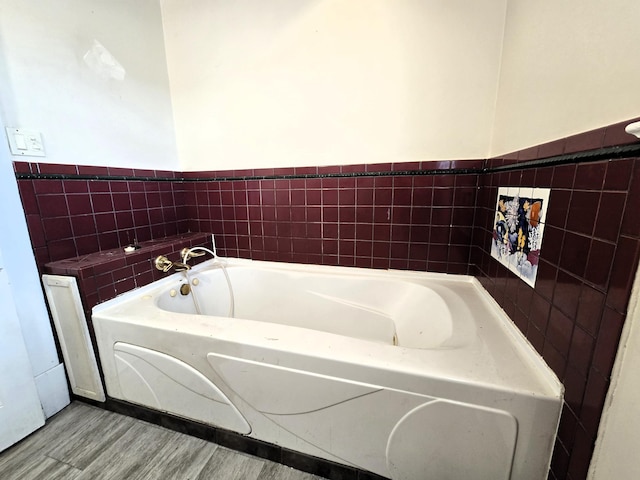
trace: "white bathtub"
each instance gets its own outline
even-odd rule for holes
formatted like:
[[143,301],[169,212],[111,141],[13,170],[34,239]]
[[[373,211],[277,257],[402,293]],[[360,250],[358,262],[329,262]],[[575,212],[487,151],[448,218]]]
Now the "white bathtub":
[[[432,479],[546,480],[562,402],[562,387],[553,373],[477,281],[467,276],[284,264],[222,258],[229,276],[233,295],[234,318],[228,318],[231,294],[221,267],[208,261],[185,273],[178,273],[93,308],[93,320],[108,396],[233,431],[300,452],[366,470],[394,479]],[[189,282],[191,292],[183,296],[179,287]]]

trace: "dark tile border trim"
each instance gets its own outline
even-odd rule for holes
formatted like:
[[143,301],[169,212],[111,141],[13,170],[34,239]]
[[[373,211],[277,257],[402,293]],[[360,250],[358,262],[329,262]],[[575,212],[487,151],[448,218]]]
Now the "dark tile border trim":
[[369,472],[284,448],[273,444],[252,438],[233,432],[175,416],[119,400],[107,397],[106,402],[98,402],[72,394],[73,399],[81,402],[154,424],[181,433],[187,434],[222,446],[237,451],[285,465],[302,471],[333,480],[390,480],[385,477]]
[[[526,161],[516,161],[512,163],[504,165],[492,167],[486,167],[482,169],[481,173],[494,173],[508,171],[543,167],[570,164],[577,164],[608,160],[631,158],[640,155],[640,143],[630,145],[609,147],[569,154],[560,155],[532,160]],[[490,159],[489,161],[494,161],[497,159]]]
[[[114,181],[147,181],[184,183],[271,180],[316,179],[321,178],[389,177],[455,175],[483,174],[535,168],[576,163],[576,164],[607,160],[630,158],[640,155],[640,143],[628,145],[602,148],[576,153],[566,154],[526,161],[516,161],[508,164],[491,167],[477,168],[431,169],[417,170],[342,172],[329,173],[250,175],[245,176],[183,177],[166,177],[123,175],[56,174],[48,173],[34,173],[16,172],[15,177],[19,180],[91,180]],[[499,160],[500,157],[486,160],[485,163]]]
[[483,169],[472,168],[468,169],[444,169],[389,171],[359,172],[344,172],[313,174],[283,174],[261,175],[204,177],[193,178],[179,177],[175,178],[163,177],[108,175],[59,174],[23,173],[15,173],[16,179],[61,180],[92,180],[115,181],[149,181],[185,183],[200,182],[215,182],[261,180],[279,180],[302,179],[335,178],[374,177],[399,176],[422,176],[456,174],[475,174],[482,173]]

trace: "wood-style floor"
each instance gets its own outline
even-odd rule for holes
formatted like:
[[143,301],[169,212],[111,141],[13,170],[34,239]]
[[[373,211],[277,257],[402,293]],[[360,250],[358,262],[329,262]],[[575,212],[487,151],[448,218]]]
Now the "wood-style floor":
[[159,427],[142,421],[97,408],[78,402],[74,402],[47,422],[45,426],[19,443],[0,453],[0,480],[163,480],[187,480],[317,480],[321,478],[270,461],[239,453],[206,441]]

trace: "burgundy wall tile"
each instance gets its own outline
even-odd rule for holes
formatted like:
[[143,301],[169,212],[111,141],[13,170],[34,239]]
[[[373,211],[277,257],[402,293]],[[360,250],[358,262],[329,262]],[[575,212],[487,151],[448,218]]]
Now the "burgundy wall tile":
[[571,191],[567,190],[555,189],[552,188],[550,193],[549,204],[550,207],[547,212],[546,223],[560,228],[564,228],[567,222],[568,214],[571,198]]
[[[556,479],[565,479],[567,472],[570,459],[569,452],[573,447],[577,425],[577,420],[575,415],[565,402],[559,427],[559,433],[556,442],[551,465],[551,470],[548,475],[549,480]],[[558,456],[561,460],[557,461]]]
[[567,154],[591,150],[601,148],[603,145],[605,128],[601,128],[595,130],[567,137],[565,141],[564,153]]
[[623,214],[625,209],[626,195],[621,192],[603,192],[600,197],[600,202],[593,236],[606,240],[614,242],[617,240]]
[[553,346],[551,342],[545,340],[545,344],[541,353],[548,365],[552,369],[559,379],[563,379],[565,371],[566,365],[566,360],[564,356]]
[[[413,186],[413,178],[409,176],[394,176],[393,178],[392,176],[393,182],[393,188],[396,189],[403,189],[401,188],[411,189]],[[435,178],[434,180],[434,185],[435,183]]]
[[595,214],[598,210],[598,206],[600,198],[600,191],[578,191],[574,190],[571,197],[567,221],[566,228],[575,232],[591,235],[594,227]]
[[639,140],[633,135],[626,133],[625,129],[627,125],[639,119],[632,119],[612,125],[606,127],[605,130],[603,142],[603,146],[606,147],[635,143]]
[[92,166],[78,165],[77,168],[79,174],[84,175],[95,175],[97,176],[108,175],[108,168],[99,166]]
[[476,188],[463,186],[459,187],[456,185],[454,192],[454,202],[455,206],[460,207],[468,207],[473,208],[475,205]]
[[604,184],[604,190],[628,190],[629,182],[632,176],[634,160],[632,159],[623,159],[621,160],[607,162],[607,169]]
[[39,195],[52,194],[63,193],[63,185],[61,180],[49,180],[37,179],[32,181],[35,193]]
[[595,347],[592,366],[602,375],[608,378],[612,370],[614,361],[618,350],[619,342],[625,318],[623,314],[617,312],[610,308],[605,308]]
[[26,215],[26,219],[29,233],[32,245],[34,248],[46,246],[46,238],[42,224],[42,220],[40,216],[36,214],[37,215]]
[[620,312],[625,312],[629,298],[638,260],[640,243],[638,240],[622,236],[617,247],[611,274],[606,304]]
[[551,225],[546,225],[544,231],[544,237],[541,251],[545,259],[554,264],[558,264],[560,259],[563,242],[565,233],[563,229],[557,228]]
[[521,161],[526,161],[535,159],[539,158],[539,152],[538,154],[539,146],[534,146],[522,150],[518,152],[518,160]]
[[68,238],[73,237],[70,219],[67,217],[62,217],[60,218],[43,218],[42,223],[45,238],[53,240]]
[[551,472],[549,476],[549,480],[564,479],[567,473],[570,459],[570,456],[567,450],[561,442],[557,439],[555,446],[551,463]]
[[573,232],[566,232],[564,237],[562,250],[559,263],[560,267],[578,276],[583,276],[586,266],[586,261],[588,257],[591,243],[591,238],[583,235],[574,234]]
[[65,196],[61,194],[54,194],[50,195],[42,195],[38,197],[39,212],[43,218],[62,217],[67,217],[69,214]]
[[54,261],[65,259],[72,257],[76,254],[76,248],[73,239],[65,239],[61,240],[54,240],[48,241],[49,260]]
[[110,194],[96,194],[91,196],[91,200],[94,213],[95,212],[110,212],[114,210],[113,204]]
[[119,212],[117,211],[127,210],[131,209],[131,203],[130,198],[128,193],[113,193],[112,196],[114,211]]
[[573,330],[573,323],[571,319],[556,307],[552,307],[546,332],[546,337],[564,358],[568,357],[570,343]]
[[[129,168],[108,167],[108,174],[112,176],[133,176],[134,174],[134,170]],[[169,174],[171,173],[167,172],[166,171],[168,177]],[[159,175],[162,176],[166,176],[164,175]]]
[[99,250],[99,244],[97,235],[89,235],[87,236],[77,236],[74,238],[78,255],[85,255],[93,253]]
[[502,157],[494,157],[496,158],[491,158],[486,160],[485,163],[485,167],[488,168],[495,168],[501,166],[502,166],[504,161]]
[[31,173],[31,165],[29,162],[25,162],[15,161],[13,164],[14,172],[19,173]]
[[455,183],[455,176],[447,174],[443,174],[441,175],[435,175],[433,178],[433,183],[435,187],[453,187]]
[[609,275],[615,252],[615,245],[611,243],[603,242],[594,238],[591,243],[588,260],[584,276],[587,281],[602,289],[606,288],[609,279]]
[[89,189],[88,186],[88,182],[85,180],[63,180],[63,186],[64,192],[68,194],[71,193],[88,193]]
[[67,194],[66,198],[68,205],[69,210],[69,214],[73,217],[77,215],[90,214],[94,212],[94,210],[91,201],[91,197],[88,193],[86,194]]
[[110,193],[110,187],[109,182],[105,181],[97,180],[90,180],[87,184],[90,193]]
[[582,189],[595,190],[599,191],[602,187],[606,172],[607,162],[599,162],[595,163],[587,163],[578,165],[574,181],[574,189]]
[[38,165],[38,169],[39,173],[44,174],[77,174],[77,168],[75,165],[57,164],[48,164],[42,163]]
[[134,225],[133,215],[131,211],[127,211],[121,210],[120,211],[116,210],[116,214],[117,230],[123,230],[128,229],[133,227]]
[[444,206],[451,207],[453,204],[453,193],[454,193],[453,189],[448,189],[450,188],[444,189],[440,188],[438,189],[434,189],[433,196],[433,206]]
[[527,186],[535,186],[535,181],[536,173],[535,169],[529,169],[521,171],[521,175],[520,180],[518,184],[520,185]]
[[583,283],[581,290],[577,314],[576,315],[576,323],[582,327],[586,332],[593,336],[597,336],[600,325],[600,321],[605,300],[605,296],[603,292]]
[[640,237],[640,221],[638,221],[637,209],[640,204],[640,159],[636,159],[634,163],[634,170],[632,176],[632,180],[629,189],[626,207],[621,228],[621,233],[632,237]]
[[595,438],[597,434],[597,430],[604,405],[605,399],[609,384],[608,380],[596,371],[591,369],[585,390],[580,417],[581,424],[582,424],[591,438]]
[[113,212],[109,212],[107,213],[99,213],[95,215],[95,221],[97,230],[101,232],[105,232],[112,231],[116,230],[116,218]]
[[565,402],[571,410],[579,415],[582,408],[582,402],[587,381],[586,376],[583,375],[570,365],[565,371],[564,374],[561,378],[565,387]]
[[547,158],[563,154],[565,147],[566,140],[564,139],[565,138],[539,145],[538,150],[538,158]]
[[[394,171],[416,171],[420,169],[420,162],[403,162],[399,163],[393,163],[391,166],[391,170]],[[357,170],[360,171],[365,171],[363,170]]]
[[576,431],[575,441],[573,450],[572,450],[567,473],[571,479],[579,479],[586,478],[590,460],[594,445],[594,441],[591,436],[582,429],[579,426]]
[[531,343],[534,348],[538,351],[542,351],[543,350],[545,338],[543,333],[530,323],[529,323],[527,327],[527,335],[526,333],[528,339]]
[[74,237],[83,236],[97,233],[95,222],[95,217],[92,215],[74,215],[71,217],[71,221]]
[[[420,190],[425,189],[429,189],[433,186],[434,182],[434,176],[430,175],[420,175],[415,177],[414,177],[413,181],[414,193]],[[477,181],[477,175],[468,175],[468,177],[474,177],[474,181],[478,182]]]
[[[161,197],[159,192],[151,191],[146,192],[146,202],[148,208],[156,208],[161,206]],[[104,203],[104,208],[111,209],[111,206],[107,203],[106,199],[98,196],[98,200],[102,200]],[[204,195],[200,203],[206,203],[206,195]],[[95,208],[95,202],[94,205]]]
[[394,186],[393,193],[393,205],[398,206],[410,206],[412,202],[412,196],[413,192],[411,188],[402,187],[398,187]]
[[128,184],[127,182],[123,180],[124,181],[111,181],[110,184],[110,189],[112,193],[119,192],[128,192]]
[[581,374],[586,377],[588,373],[592,358],[595,342],[594,338],[578,326],[576,326],[573,331],[573,335],[571,340],[570,351],[568,360],[570,365],[576,369]]
[[38,203],[33,184],[33,180],[19,180],[18,183],[19,192],[24,210],[26,214],[40,214],[39,210]]
[[576,170],[576,165],[562,165],[554,167],[552,182],[552,188],[556,189],[560,188],[567,189],[572,189]]

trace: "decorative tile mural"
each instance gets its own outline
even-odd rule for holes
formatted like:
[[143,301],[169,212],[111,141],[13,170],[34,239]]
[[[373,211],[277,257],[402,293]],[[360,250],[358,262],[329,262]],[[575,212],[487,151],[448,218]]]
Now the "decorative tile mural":
[[545,217],[549,197],[550,189],[534,188],[500,187],[497,196],[491,255],[516,274],[530,286],[534,287],[537,273],[539,256],[542,243]]

